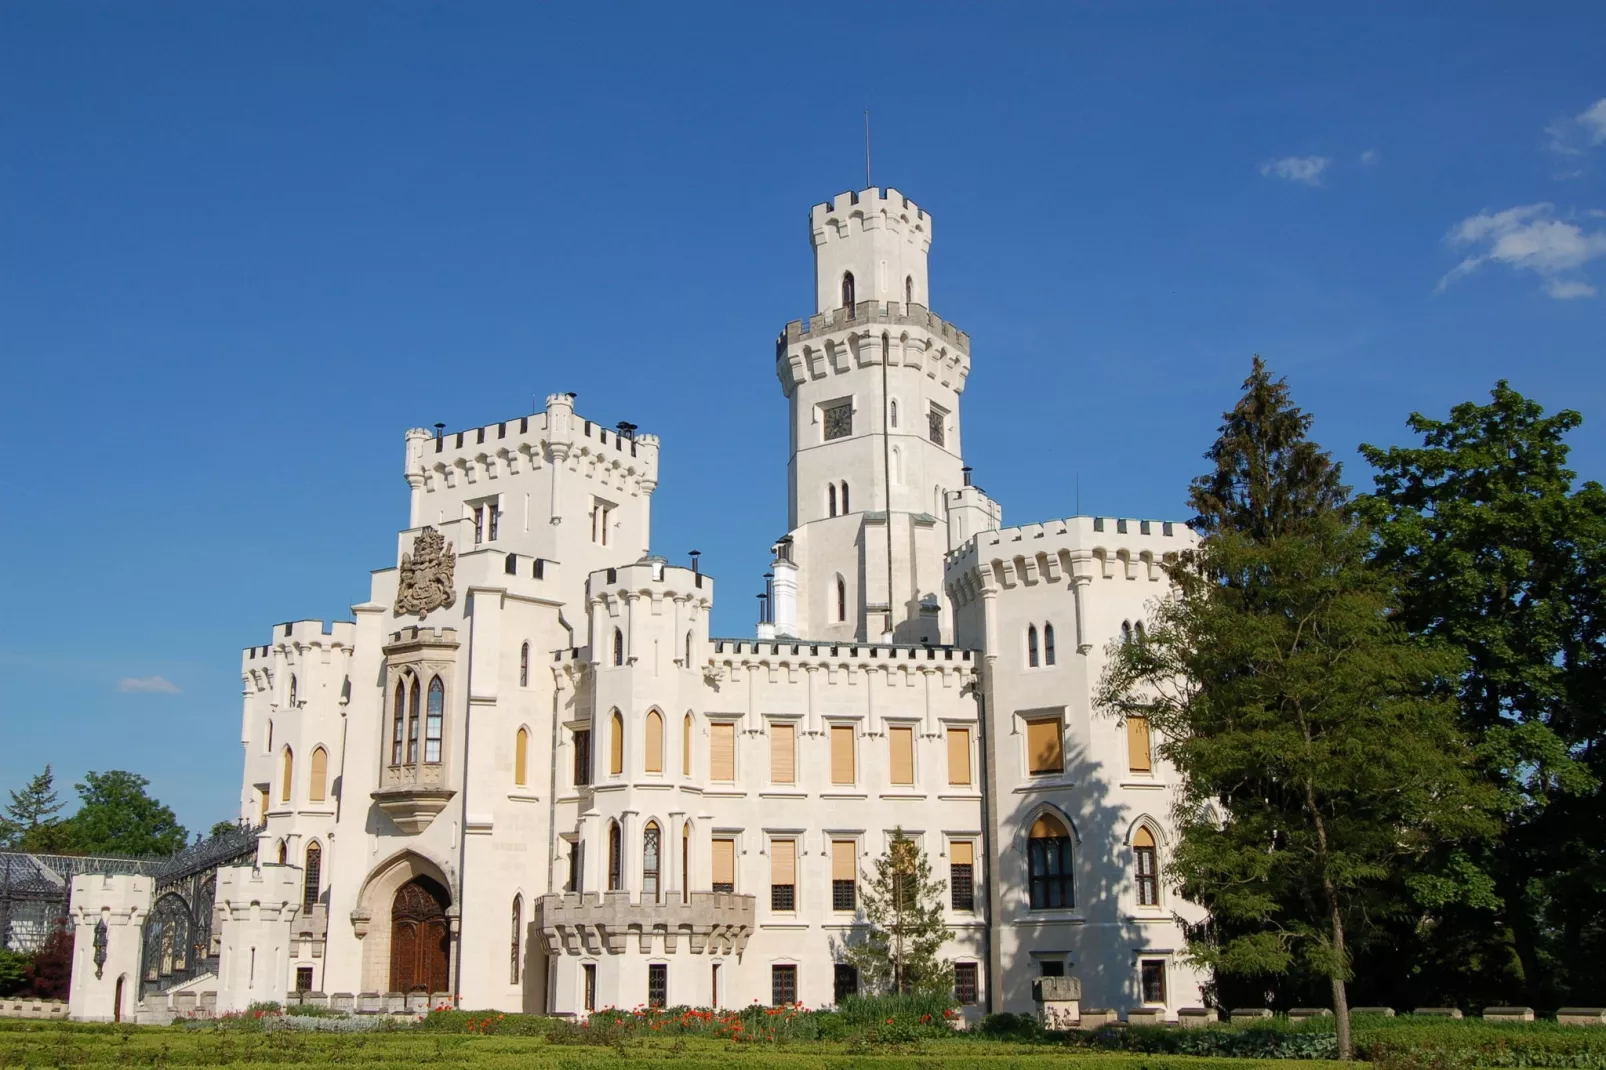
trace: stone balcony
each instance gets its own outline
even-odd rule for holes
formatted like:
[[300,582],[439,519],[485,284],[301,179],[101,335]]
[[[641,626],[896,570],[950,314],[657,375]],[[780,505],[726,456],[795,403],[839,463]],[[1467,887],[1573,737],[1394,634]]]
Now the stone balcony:
[[422,764],[388,766],[381,771],[381,788],[370,795],[377,806],[389,816],[402,832],[411,835],[423,831],[456,793],[445,785],[444,766],[438,763]]
[[623,890],[603,893],[574,893],[545,895],[536,900],[534,920],[548,954],[622,954],[635,949],[643,954],[677,952],[683,939],[691,953],[742,953],[753,930],[755,914],[754,896],[711,892],[690,892],[689,902],[681,903],[679,893],[671,893],[664,902],[640,902]]

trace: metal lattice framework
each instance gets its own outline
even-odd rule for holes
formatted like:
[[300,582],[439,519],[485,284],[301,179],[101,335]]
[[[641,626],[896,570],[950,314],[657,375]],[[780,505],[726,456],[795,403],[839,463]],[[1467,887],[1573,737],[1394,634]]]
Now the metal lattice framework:
[[162,864],[162,860],[113,857],[77,856],[0,851],[0,944],[10,949],[25,952],[38,951],[51,932],[67,923],[72,878],[82,874],[151,874]]

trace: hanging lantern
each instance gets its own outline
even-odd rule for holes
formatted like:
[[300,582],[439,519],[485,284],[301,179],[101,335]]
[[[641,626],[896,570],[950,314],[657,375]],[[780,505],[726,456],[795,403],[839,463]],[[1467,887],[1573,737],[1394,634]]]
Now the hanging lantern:
[[101,979],[103,967],[107,959],[108,929],[106,921],[103,917],[97,923],[94,930],[93,943],[94,952],[93,959],[96,969],[96,978]]

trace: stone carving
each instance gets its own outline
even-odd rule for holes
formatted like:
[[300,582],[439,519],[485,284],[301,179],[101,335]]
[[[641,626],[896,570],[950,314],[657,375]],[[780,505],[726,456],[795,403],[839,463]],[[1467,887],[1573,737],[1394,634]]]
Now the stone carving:
[[455,555],[452,547],[436,529],[427,525],[415,538],[412,553],[402,555],[399,583],[394,610],[399,615],[416,613],[421,619],[434,609],[451,607],[455,601],[454,579]]

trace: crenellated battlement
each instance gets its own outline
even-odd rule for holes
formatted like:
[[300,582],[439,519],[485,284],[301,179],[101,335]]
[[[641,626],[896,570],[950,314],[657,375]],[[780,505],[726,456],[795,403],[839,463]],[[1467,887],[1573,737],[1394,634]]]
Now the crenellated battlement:
[[1098,579],[1167,581],[1168,569],[1180,554],[1195,545],[1198,537],[1184,524],[1170,521],[1079,516],[977,533],[944,556],[945,587],[958,605],[965,605],[987,592]]
[[810,212],[811,235],[815,248],[833,241],[850,237],[856,231],[881,229],[902,235],[905,241],[918,246],[922,252],[929,248],[932,234],[931,216],[894,188],[872,188],[859,191],[849,191],[838,194],[832,200],[815,205]]
[[969,334],[930,312],[925,306],[918,303],[906,304],[894,301],[862,301],[855,304],[851,315],[841,308],[811,316],[805,320],[789,321],[777,339],[777,357],[783,356],[789,346],[800,342],[820,339],[831,332],[847,330],[867,332],[878,326],[913,326],[947,342],[967,357],[970,351]]
[[596,570],[587,576],[586,593],[588,603],[618,601],[633,597],[650,597],[656,601],[665,597],[676,600],[685,600],[706,609],[712,606],[714,582],[711,576],[690,568],[669,565],[664,558],[650,555],[633,564]]
[[267,672],[276,655],[304,653],[310,651],[352,651],[355,644],[355,623],[351,621],[338,621],[328,622],[311,618],[274,625],[271,643],[243,648],[241,656],[242,673]]

